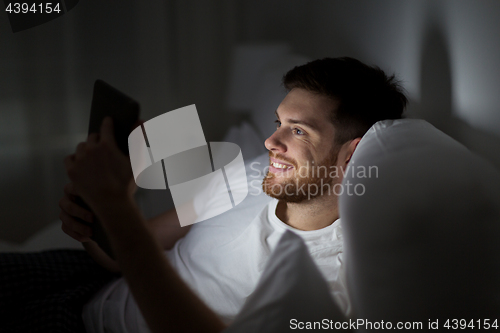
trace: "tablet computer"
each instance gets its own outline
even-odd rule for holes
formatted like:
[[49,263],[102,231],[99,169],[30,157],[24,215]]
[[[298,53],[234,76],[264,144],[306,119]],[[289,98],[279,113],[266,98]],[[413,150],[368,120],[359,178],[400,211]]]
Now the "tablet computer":
[[[108,116],[112,117],[113,121],[115,139],[118,147],[125,155],[129,155],[128,146],[128,137],[138,120],[140,109],[139,103],[102,80],[97,80],[94,85],[93,95],[91,107],[90,117],[88,134],[95,133],[99,133],[103,119]],[[101,223],[97,219],[92,223],[88,223],[81,220],[80,221],[92,227],[92,238],[111,258],[115,259],[111,247]],[[90,211],[90,209],[81,198],[77,198],[77,203]]]

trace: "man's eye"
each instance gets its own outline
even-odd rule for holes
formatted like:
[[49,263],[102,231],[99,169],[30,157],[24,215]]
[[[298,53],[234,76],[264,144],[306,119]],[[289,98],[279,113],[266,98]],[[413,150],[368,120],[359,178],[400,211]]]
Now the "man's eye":
[[279,120],[275,120],[276,126],[278,129],[281,125],[281,122]]
[[293,132],[298,135],[303,135],[304,133],[303,131],[297,128],[295,128],[294,127]]

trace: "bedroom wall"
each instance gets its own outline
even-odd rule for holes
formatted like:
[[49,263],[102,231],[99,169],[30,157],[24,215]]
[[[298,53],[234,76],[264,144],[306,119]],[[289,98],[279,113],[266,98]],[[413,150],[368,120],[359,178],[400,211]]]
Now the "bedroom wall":
[[244,34],[246,40],[275,40],[286,41],[291,44],[295,52],[314,58],[329,56],[351,56],[371,64],[376,64],[385,70],[396,73],[403,82],[411,101],[408,114],[414,117],[424,118],[488,159],[500,169],[500,96],[497,92],[500,82],[500,67],[496,65],[500,57],[500,43],[497,33],[500,29],[500,3],[496,1],[479,1],[387,0],[375,1],[365,0],[361,1],[274,1],[270,3],[263,1],[245,2],[241,11],[245,13]]
[[146,2],[127,0],[116,2],[93,0],[82,0],[75,8],[63,16],[38,27],[13,34],[5,11],[0,12],[0,215],[0,239],[16,242],[21,242],[44,226],[58,218],[59,212],[58,204],[64,184],[68,181],[64,171],[63,158],[74,151],[75,145],[86,137],[93,84],[100,77],[141,102],[142,119],[150,119],[165,112],[196,103],[207,141],[221,140],[226,128],[222,102],[224,93],[221,83],[226,76],[226,66],[232,34],[232,1],[207,2],[186,0],[178,1],[153,0]]
[[[119,3],[90,0],[82,0],[74,9],[60,18],[30,30],[13,34],[4,11],[0,15],[0,135],[0,239],[20,242],[58,217],[57,203],[66,180],[62,160],[85,135],[93,81],[102,77],[141,101],[144,119],[149,119],[164,112],[196,102],[207,141],[220,140],[236,115],[228,111],[225,105],[232,46],[242,43],[284,42],[289,44],[293,52],[311,58],[330,56],[351,56],[394,72],[402,79],[411,100],[409,115],[427,119],[491,161],[500,169],[500,96],[497,92],[500,82],[500,44],[497,33],[500,29],[500,2],[493,0],[472,1],[418,0],[341,1],[323,0],[223,1],[209,2],[198,0],[155,0],[144,2],[125,0]],[[161,203],[170,197],[167,192],[155,199]]]

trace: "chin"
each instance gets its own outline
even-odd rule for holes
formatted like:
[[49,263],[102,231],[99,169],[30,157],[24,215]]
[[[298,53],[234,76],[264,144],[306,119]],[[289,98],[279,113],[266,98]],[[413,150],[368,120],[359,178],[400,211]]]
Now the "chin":
[[[329,195],[333,185],[337,183],[334,178],[317,178],[311,177],[299,178],[291,176],[285,177],[277,176],[269,171],[262,181],[262,188],[264,193],[271,197],[285,202],[294,203],[298,203],[314,199],[323,195]],[[315,191],[311,191],[312,188]]]

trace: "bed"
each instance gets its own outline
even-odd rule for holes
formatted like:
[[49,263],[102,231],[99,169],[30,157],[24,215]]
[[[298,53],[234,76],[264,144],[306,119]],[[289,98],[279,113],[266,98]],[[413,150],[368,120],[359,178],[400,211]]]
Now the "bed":
[[[343,181],[364,190],[361,196],[344,193],[340,198],[340,212],[345,230],[345,248],[349,285],[355,316],[373,322],[415,321],[427,324],[428,320],[457,318],[482,320],[498,318],[500,311],[500,191],[500,174],[496,169],[460,144],[423,120],[407,119],[395,121],[386,121],[375,124],[361,140],[350,164],[353,169],[377,167],[377,177],[361,177],[356,173],[348,173]],[[336,324],[346,321],[329,295],[324,281],[312,262],[299,238],[291,234],[286,234],[271,258],[255,292],[227,332],[281,332],[310,323],[323,323],[324,318]],[[279,47],[270,51],[254,50],[255,59],[266,64],[261,70],[267,74],[253,80],[250,87],[239,87],[253,95],[252,99],[229,97],[228,106],[238,112],[248,113],[247,120],[232,127],[223,141],[236,142],[241,148],[246,162],[256,158],[265,160],[266,151],[262,142],[274,129],[274,111],[284,93],[278,85],[269,86],[269,82],[278,82],[283,72],[293,64],[304,62],[304,57],[294,55],[285,47]],[[37,251],[50,248],[81,248],[80,244],[61,232],[60,222],[56,221],[19,246],[0,241],[0,251]],[[242,72],[229,80],[236,86],[242,85],[246,74]],[[370,329],[365,325],[357,328],[362,331]],[[291,272],[301,272],[291,279]],[[240,52],[247,55],[248,49]]]

